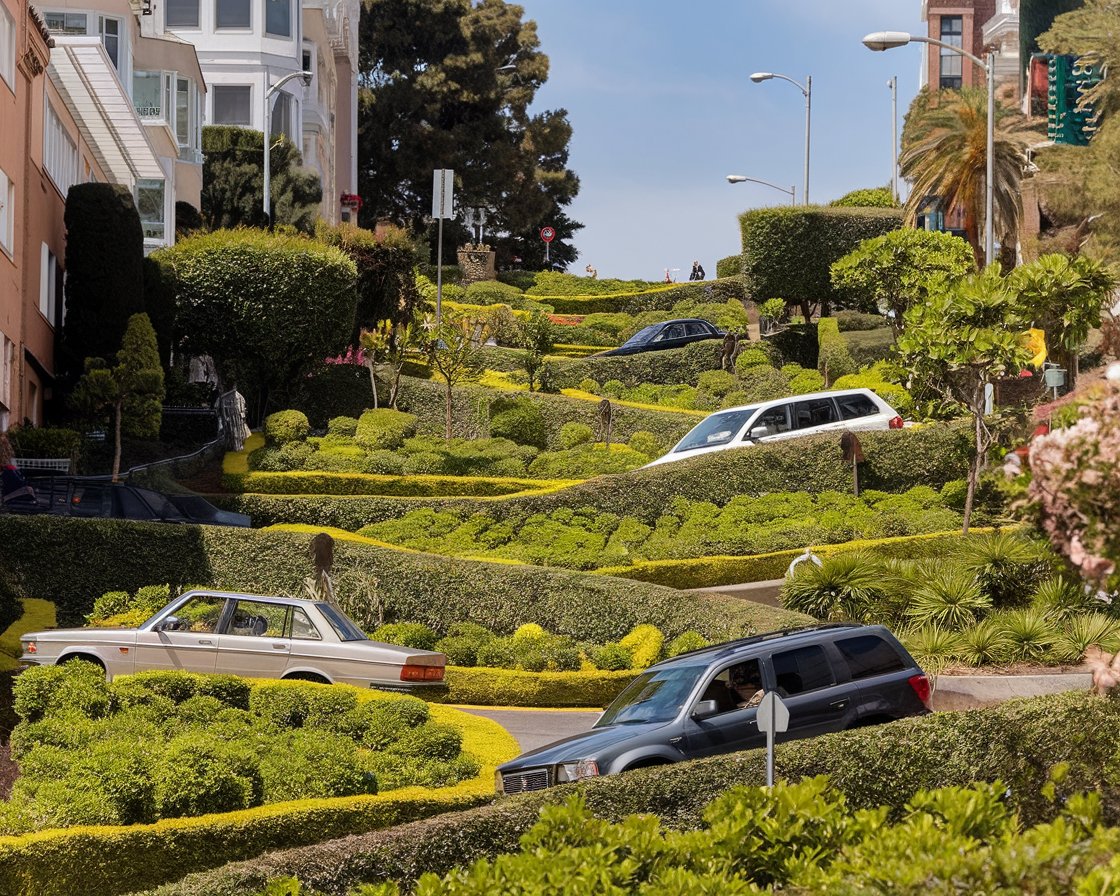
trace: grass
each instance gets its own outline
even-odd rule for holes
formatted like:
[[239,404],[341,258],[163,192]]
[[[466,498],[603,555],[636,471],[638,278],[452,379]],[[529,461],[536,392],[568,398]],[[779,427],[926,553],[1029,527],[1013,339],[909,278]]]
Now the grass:
[[0,636],[0,671],[10,671],[20,668],[18,660],[21,653],[20,640],[21,636],[29,632],[55,627],[56,623],[55,605],[49,601],[30,598],[26,598],[22,600],[23,612],[20,618],[6,629]]

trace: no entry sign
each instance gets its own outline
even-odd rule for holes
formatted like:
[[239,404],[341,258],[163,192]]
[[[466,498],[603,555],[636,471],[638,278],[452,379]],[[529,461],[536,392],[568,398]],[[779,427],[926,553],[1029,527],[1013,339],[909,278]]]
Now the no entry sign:
[[541,238],[544,242],[549,243],[555,238],[556,232],[551,226],[545,226],[540,231]]

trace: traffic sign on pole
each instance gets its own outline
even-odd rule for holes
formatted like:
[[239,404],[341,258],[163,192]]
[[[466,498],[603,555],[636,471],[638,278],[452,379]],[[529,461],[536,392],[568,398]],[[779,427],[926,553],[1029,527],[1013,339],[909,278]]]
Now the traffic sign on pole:
[[452,169],[435,169],[433,180],[433,195],[432,218],[441,220],[445,218],[453,218],[453,183],[454,173]]
[[556,234],[555,229],[549,226],[541,227],[540,234],[541,238],[544,242],[549,243],[555,238]]
[[775,691],[767,691],[763,697],[758,707],[756,715],[756,721],[759,729],[765,732],[766,738],[767,762],[767,786],[772,788],[774,776],[774,744],[775,734],[784,732],[788,729],[789,717],[789,710]]

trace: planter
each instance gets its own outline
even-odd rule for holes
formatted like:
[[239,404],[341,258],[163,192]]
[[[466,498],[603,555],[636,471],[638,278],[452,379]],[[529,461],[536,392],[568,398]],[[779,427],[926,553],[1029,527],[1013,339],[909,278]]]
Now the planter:
[[462,281],[464,286],[474,282],[496,280],[495,265],[496,253],[490,250],[478,249],[460,249],[457,253],[458,263],[463,272]]

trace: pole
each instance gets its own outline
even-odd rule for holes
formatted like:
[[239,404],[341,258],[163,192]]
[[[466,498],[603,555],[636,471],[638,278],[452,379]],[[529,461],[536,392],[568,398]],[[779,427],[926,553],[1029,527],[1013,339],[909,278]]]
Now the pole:
[[811,111],[811,74],[806,79],[805,95],[806,101],[805,144],[804,175],[804,181],[803,204],[808,206],[809,202],[810,153],[810,133]]
[[439,218],[437,244],[437,291],[436,314],[436,320],[437,328],[441,323],[442,276],[442,256],[443,234],[443,218],[441,213]]
[[774,765],[775,723],[774,713],[772,709],[767,720],[765,733],[766,735],[766,785],[768,789],[772,789],[774,782]]
[[893,76],[888,83],[891,91],[892,107],[892,122],[891,159],[892,173],[891,180],[893,197],[896,203],[899,201],[898,172],[897,156],[898,152],[897,95],[897,76]]
[[263,209],[267,228],[272,229],[270,177],[270,107],[271,91],[266,87],[263,106],[264,118],[262,124],[264,138],[263,149]]
[[994,188],[993,178],[994,168],[994,131],[995,109],[995,50],[990,50],[987,57],[988,94],[986,152],[985,226],[985,265],[991,265],[993,261],[994,247],[994,224],[993,220]]

